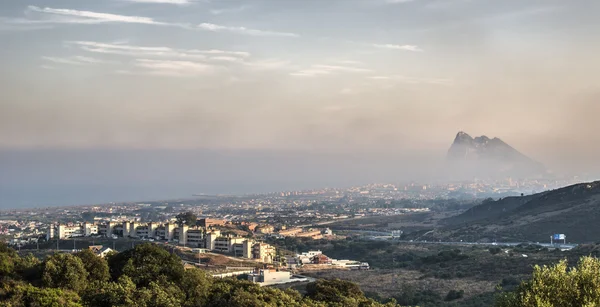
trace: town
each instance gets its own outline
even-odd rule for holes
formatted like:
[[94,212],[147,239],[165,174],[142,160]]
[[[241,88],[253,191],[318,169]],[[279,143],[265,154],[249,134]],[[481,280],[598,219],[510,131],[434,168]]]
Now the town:
[[[280,230],[302,228],[308,226],[318,226],[342,220],[375,216],[393,216],[411,213],[435,211],[440,206],[448,206],[448,200],[453,201],[452,205],[459,208],[465,204],[469,206],[474,199],[494,198],[545,191],[578,182],[578,177],[558,180],[515,180],[511,178],[500,181],[477,181],[437,184],[416,183],[398,184],[375,184],[346,188],[326,188],[313,190],[276,192],[272,193],[234,196],[230,195],[195,195],[189,198],[164,201],[128,202],[86,205],[70,207],[52,207],[29,209],[17,209],[0,211],[0,239],[16,246],[35,243],[39,240],[47,239],[51,229],[58,232],[56,224],[64,225],[64,233],[57,234],[59,238],[97,234],[106,236],[119,235],[151,239],[179,240],[179,231],[173,223],[177,214],[191,212],[200,217],[238,223],[257,224],[256,234],[274,234],[276,227]],[[197,229],[190,229],[190,238],[184,236],[182,241],[191,246],[205,239],[196,236]],[[319,237],[316,232],[303,233],[299,235]],[[74,227],[87,222],[86,227]],[[139,223],[146,225],[138,230]]]
[[[4,241],[19,249],[50,250],[74,252],[83,248],[93,249],[100,256],[145,242],[159,244],[178,252],[187,265],[200,266],[218,277],[247,274],[250,280],[265,284],[274,284],[305,281],[306,277],[297,274],[303,271],[330,269],[370,269],[367,262],[333,259],[318,251],[288,251],[277,244],[286,238],[335,241],[343,240],[354,234],[345,227],[332,228],[346,221],[363,220],[426,213],[441,213],[466,209],[481,199],[495,196],[518,195],[528,190],[543,190],[562,184],[561,181],[550,182],[533,180],[522,182],[510,179],[497,183],[476,182],[445,184],[429,184],[411,183],[403,185],[385,184],[374,184],[343,189],[326,188],[317,190],[292,191],[238,196],[197,194],[190,198],[176,200],[101,204],[95,205],[4,211],[0,217],[0,235]],[[386,223],[382,228],[359,226],[355,231],[385,231],[393,237],[400,237],[407,223]],[[232,265],[236,260],[246,264],[241,267]],[[212,266],[208,263],[220,263]]]

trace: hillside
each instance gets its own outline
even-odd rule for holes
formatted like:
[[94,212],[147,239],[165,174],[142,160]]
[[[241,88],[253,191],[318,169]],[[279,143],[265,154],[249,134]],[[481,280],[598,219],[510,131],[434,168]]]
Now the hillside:
[[428,239],[476,241],[503,241],[507,242],[522,241],[546,242],[553,233],[565,233],[569,242],[579,243],[594,242],[600,240],[600,181],[596,182],[578,184],[555,190],[522,197],[510,197],[496,201],[486,201],[460,215],[446,219],[440,223],[441,227],[428,233],[423,239]]
[[456,225],[492,218],[498,217],[514,210],[535,198],[537,194],[519,197],[517,196],[506,197],[497,201],[493,201],[492,199],[485,200],[480,204],[469,209],[462,214],[450,217],[440,221],[440,225]]

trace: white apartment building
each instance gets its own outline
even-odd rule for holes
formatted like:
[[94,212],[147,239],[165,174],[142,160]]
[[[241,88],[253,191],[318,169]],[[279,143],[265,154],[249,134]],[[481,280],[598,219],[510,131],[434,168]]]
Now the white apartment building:
[[130,222],[111,222],[113,221],[101,224],[85,223],[77,225],[54,225],[49,228],[47,234],[48,239],[56,238],[65,239],[83,236],[101,235],[106,237],[110,237],[114,235],[121,237],[142,238],[142,239],[149,238],[167,241],[176,241],[181,245],[193,247],[204,248],[215,251],[232,254],[249,259],[255,259],[267,263],[272,263],[276,252],[274,247],[268,244],[257,242],[246,238],[229,235],[224,237],[219,230],[208,231],[201,227],[195,227],[191,228],[186,225],[180,225],[169,223],[164,224],[152,222],[148,223]]

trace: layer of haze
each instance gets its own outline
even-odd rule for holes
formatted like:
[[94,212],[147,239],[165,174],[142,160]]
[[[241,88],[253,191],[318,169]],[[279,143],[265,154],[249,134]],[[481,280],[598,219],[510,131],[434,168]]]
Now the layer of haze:
[[55,205],[189,196],[194,193],[242,193],[435,178],[457,130],[499,138],[556,172],[598,174],[600,168],[595,161],[600,154],[600,84],[596,75],[600,68],[600,2],[593,0],[436,0],[220,1],[36,0],[0,2],[0,207]]

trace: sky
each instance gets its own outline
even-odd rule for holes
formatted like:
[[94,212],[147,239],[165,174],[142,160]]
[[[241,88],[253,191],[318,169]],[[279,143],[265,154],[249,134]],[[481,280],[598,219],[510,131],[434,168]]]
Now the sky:
[[346,184],[429,177],[459,131],[497,137],[550,168],[570,173],[599,171],[595,162],[600,152],[600,84],[596,75],[600,68],[600,2],[593,0],[254,0],[0,0],[0,206],[72,203],[184,195],[205,191],[215,193]]

